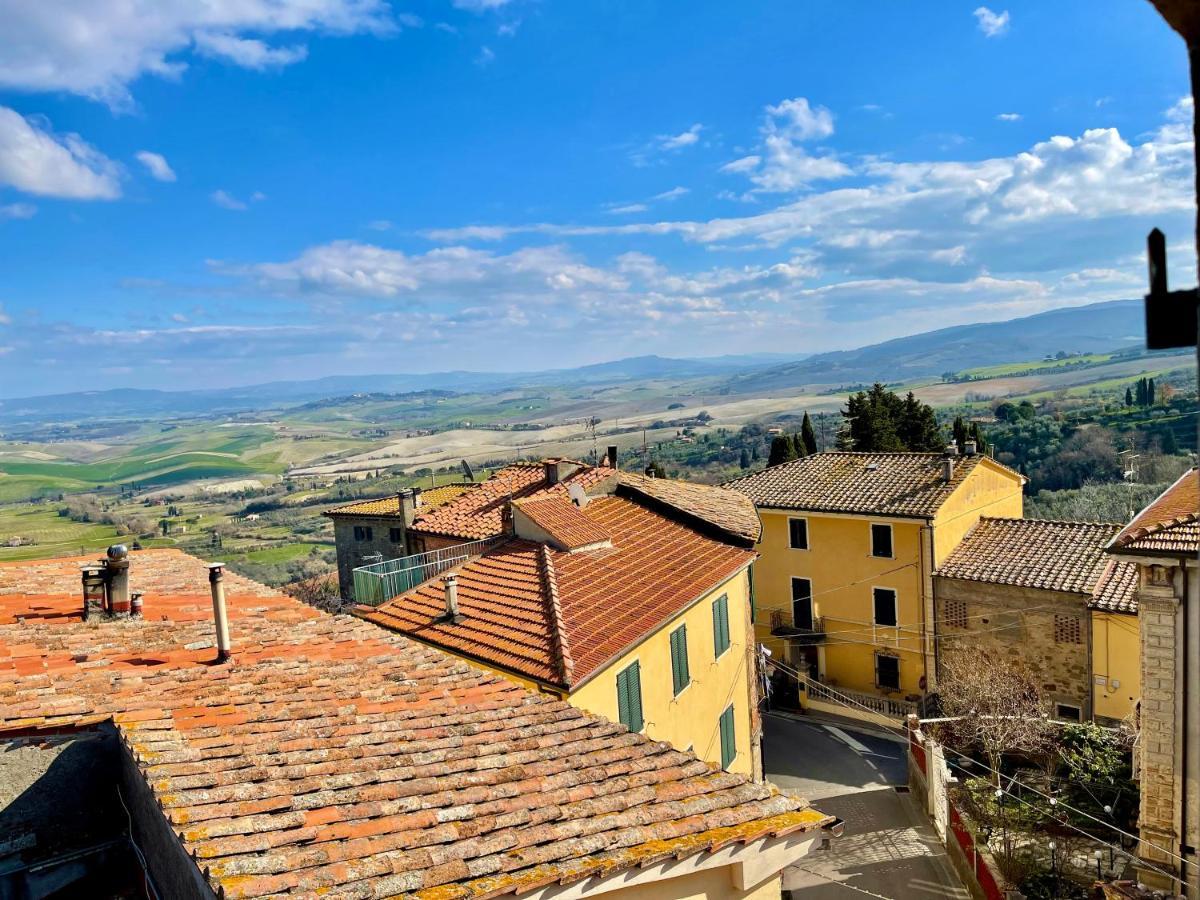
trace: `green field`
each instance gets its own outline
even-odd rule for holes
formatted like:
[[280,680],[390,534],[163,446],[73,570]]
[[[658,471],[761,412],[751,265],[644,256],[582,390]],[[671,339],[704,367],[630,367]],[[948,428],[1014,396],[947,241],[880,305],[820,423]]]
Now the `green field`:
[[1018,362],[970,369],[956,374],[965,378],[982,380],[1024,374],[1046,373],[1067,368],[1079,368],[1106,363],[1114,359],[1115,354],[1088,354],[1061,359]]

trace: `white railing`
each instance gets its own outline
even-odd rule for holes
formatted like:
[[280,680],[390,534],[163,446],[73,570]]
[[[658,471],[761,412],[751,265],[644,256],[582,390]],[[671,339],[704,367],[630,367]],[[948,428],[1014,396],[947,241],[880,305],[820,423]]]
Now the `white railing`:
[[366,605],[377,606],[470,559],[481,555],[488,549],[503,540],[507,536],[502,535],[494,537],[358,567],[353,570],[354,602]]
[[823,701],[874,713],[889,719],[903,719],[908,715],[917,713],[917,703],[845,689],[835,689],[821,682],[805,678],[806,688],[810,700]]

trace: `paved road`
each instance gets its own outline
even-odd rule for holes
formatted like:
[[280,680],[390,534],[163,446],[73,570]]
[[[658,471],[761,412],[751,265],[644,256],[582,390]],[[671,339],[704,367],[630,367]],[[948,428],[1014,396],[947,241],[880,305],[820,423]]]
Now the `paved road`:
[[784,874],[784,889],[791,892],[792,900],[847,900],[872,894],[896,900],[950,898],[965,900],[970,896],[955,876],[932,829],[912,798],[894,789],[907,783],[904,746],[866,730],[770,715],[764,721],[764,761],[768,778],[785,790],[807,797],[822,811],[842,818],[847,822],[843,836],[832,841],[828,850],[816,851]]

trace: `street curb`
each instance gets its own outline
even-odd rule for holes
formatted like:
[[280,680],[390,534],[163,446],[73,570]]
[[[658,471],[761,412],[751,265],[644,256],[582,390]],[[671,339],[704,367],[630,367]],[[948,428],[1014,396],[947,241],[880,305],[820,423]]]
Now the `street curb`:
[[856,720],[843,718],[821,713],[798,714],[782,710],[769,710],[764,715],[805,723],[819,725],[831,725],[848,732],[855,732],[869,737],[886,740],[902,746],[907,746],[907,739],[880,728],[876,728]]

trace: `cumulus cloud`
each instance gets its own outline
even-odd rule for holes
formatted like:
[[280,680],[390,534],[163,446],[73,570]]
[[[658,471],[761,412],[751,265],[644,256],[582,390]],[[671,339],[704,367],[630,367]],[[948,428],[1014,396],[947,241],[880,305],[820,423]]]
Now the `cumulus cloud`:
[[99,100],[119,108],[130,104],[129,85],[143,75],[175,79],[187,68],[186,55],[191,50],[241,66],[258,69],[290,64],[304,58],[304,45],[273,46],[267,42],[274,35],[299,33],[341,35],[367,32],[384,35],[397,27],[385,0],[225,0],[219,3],[165,2],[161,0],[61,0],[52,4],[29,3],[24,0],[0,0],[0,88],[34,91],[64,91]]
[[1020,121],[1022,117],[1021,114],[1013,112],[1006,113],[1001,113],[996,116],[996,119],[1000,121],[1011,122]]
[[678,186],[656,194],[651,198],[655,201],[671,201],[687,194],[691,191],[687,188],[682,186]]
[[28,219],[33,217],[36,213],[36,206],[26,203],[13,203],[9,204],[0,205],[0,220],[11,219]]
[[1010,15],[1007,10],[997,13],[986,7],[982,6],[974,10],[973,14],[977,21],[977,27],[988,38],[1000,37],[1007,32],[1010,22]]
[[826,107],[812,107],[806,97],[796,97],[766,107],[764,121],[760,131],[762,142],[760,150],[725,164],[720,170],[726,173],[744,175],[756,186],[750,190],[757,193],[784,193],[807,189],[813,182],[843,178],[851,174],[851,168],[831,153],[812,154],[802,145],[806,142],[831,137],[834,132],[833,115]]
[[253,192],[247,201],[242,200],[224,189],[218,189],[210,195],[211,201],[216,205],[232,211],[246,211],[251,203],[256,203],[266,199],[266,195],[258,191]]
[[12,109],[0,105],[0,182],[25,193],[51,197],[78,199],[112,199],[120,196],[119,166],[74,134],[55,135],[44,122],[24,117]]
[[683,132],[672,135],[661,135],[656,138],[659,149],[666,151],[672,151],[691,146],[698,143],[703,126],[697,122]]
[[166,182],[175,182],[177,177],[163,155],[153,152],[143,150],[136,153],[135,157],[146,169],[155,180]]

